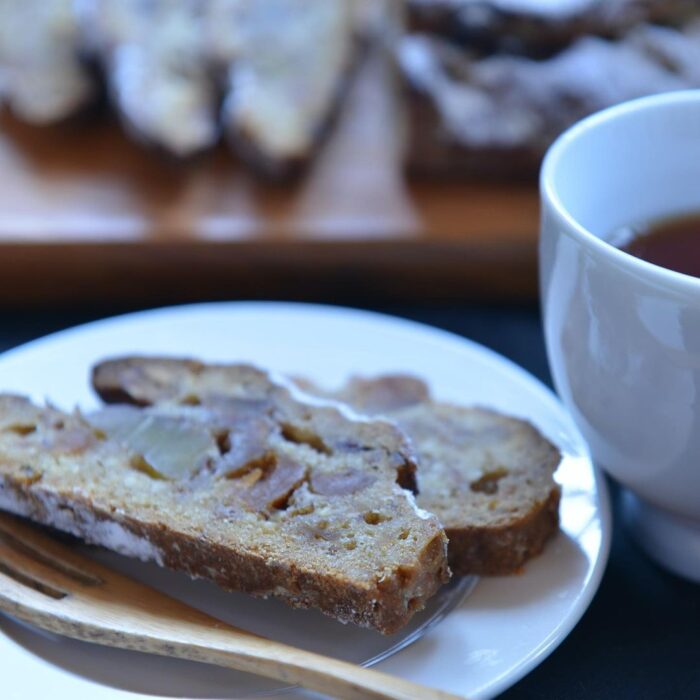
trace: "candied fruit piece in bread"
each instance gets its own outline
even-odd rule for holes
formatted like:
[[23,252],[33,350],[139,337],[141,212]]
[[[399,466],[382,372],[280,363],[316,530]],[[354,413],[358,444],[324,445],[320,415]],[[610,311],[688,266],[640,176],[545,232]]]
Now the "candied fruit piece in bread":
[[[216,582],[220,586],[261,596],[276,595],[295,607],[314,607],[335,618],[392,633],[405,624],[448,577],[445,534],[436,517],[417,508],[412,494],[401,486],[414,485],[412,452],[402,433],[388,421],[355,419],[332,404],[302,402],[294,389],[272,381],[265,372],[243,365],[211,370],[215,378],[195,364],[187,366],[202,381],[212,378],[214,388],[225,374],[227,391],[204,396],[188,385],[181,394],[167,389],[168,397],[155,407],[109,406],[88,417],[35,406],[23,397],[0,395],[0,507],[73,534],[95,544]],[[153,387],[169,387],[170,367],[147,364],[136,371],[146,374]],[[123,368],[124,388],[131,386],[133,365]]]

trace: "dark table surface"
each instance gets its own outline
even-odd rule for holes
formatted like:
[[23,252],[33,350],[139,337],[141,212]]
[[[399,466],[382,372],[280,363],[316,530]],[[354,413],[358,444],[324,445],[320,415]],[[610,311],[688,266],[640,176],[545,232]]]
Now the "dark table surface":
[[[614,529],[610,559],[599,590],[590,607],[572,633],[541,665],[502,696],[506,700],[521,700],[527,698],[616,698],[700,698],[700,587],[682,580],[659,569],[638,550],[620,524],[617,492],[613,484]],[[481,343],[510,358],[546,383],[551,384],[540,327],[539,313],[535,307],[474,306],[451,304],[434,305],[398,305],[375,307],[376,310],[403,316],[449,330]],[[102,309],[0,312],[0,351],[63,328],[132,309]]]

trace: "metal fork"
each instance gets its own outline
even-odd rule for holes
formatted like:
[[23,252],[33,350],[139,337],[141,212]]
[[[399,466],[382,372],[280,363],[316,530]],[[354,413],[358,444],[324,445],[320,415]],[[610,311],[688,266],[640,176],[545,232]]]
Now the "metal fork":
[[358,699],[447,700],[456,696],[375,671],[276,642],[224,623],[179,601],[84,557],[18,518],[0,512],[0,610],[43,629],[83,641],[213,664],[269,677],[291,684],[296,684],[337,698]]

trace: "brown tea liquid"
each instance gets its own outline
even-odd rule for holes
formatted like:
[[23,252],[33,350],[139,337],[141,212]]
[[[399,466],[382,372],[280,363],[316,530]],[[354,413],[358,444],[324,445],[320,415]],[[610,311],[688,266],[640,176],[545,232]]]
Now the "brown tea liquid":
[[643,229],[633,230],[627,234],[627,240],[618,246],[623,250],[639,258],[668,269],[700,278],[700,213],[675,218],[662,220]]

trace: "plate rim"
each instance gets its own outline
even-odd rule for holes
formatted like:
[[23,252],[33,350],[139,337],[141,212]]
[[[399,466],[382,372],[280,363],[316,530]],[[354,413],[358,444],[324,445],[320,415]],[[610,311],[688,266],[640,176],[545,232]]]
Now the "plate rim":
[[[589,449],[573,419],[554,391],[538,378],[509,358],[482,344],[453,332],[419,321],[378,311],[331,304],[279,301],[243,300],[239,301],[215,301],[163,306],[121,313],[58,330],[23,343],[0,354],[0,364],[46,343],[68,339],[73,336],[124,322],[148,320],[149,317],[175,317],[182,314],[188,315],[203,311],[248,309],[281,312],[307,312],[365,318],[436,336],[443,340],[468,346],[470,350],[488,358],[491,363],[507,368],[513,375],[510,379],[516,379],[531,391],[535,391],[559,415],[565,418],[567,427],[581,449],[593,475],[597,497],[596,513],[601,527],[601,539],[596,558],[567,614],[557,626],[510,671],[479,689],[473,698],[490,698],[509,689],[547,659],[569,635],[579,622],[589,607],[600,586],[609,559],[612,537],[612,510],[608,485],[604,475],[593,461]],[[139,697],[165,697],[158,695],[130,694]],[[381,670],[385,662],[376,663],[375,668]]]
[[476,694],[474,700],[494,697],[511,688],[546,660],[567,638],[582,619],[598,591],[609,560],[612,537],[612,509],[609,490],[605,477],[595,463],[590,460],[600,502],[598,511],[601,524],[601,544],[598,555],[580,594],[570,612],[530,654],[510,673],[488,685],[482,692]]

